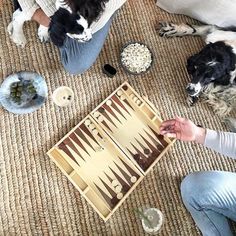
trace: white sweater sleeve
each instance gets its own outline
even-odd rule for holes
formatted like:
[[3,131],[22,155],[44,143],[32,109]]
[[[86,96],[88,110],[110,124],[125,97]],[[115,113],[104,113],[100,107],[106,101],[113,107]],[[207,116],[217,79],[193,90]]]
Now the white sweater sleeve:
[[104,11],[98,20],[98,21],[92,23],[91,25],[92,33],[96,33],[98,31],[102,28],[104,27],[104,26],[115,12],[128,0],[110,0],[106,3]]
[[29,15],[29,18],[31,18],[36,10],[41,7],[35,2],[37,1],[33,0],[18,0],[19,3],[22,9],[22,11],[23,11]]
[[40,8],[41,8],[48,17],[52,16],[55,12],[56,11],[55,0],[18,0],[19,3],[23,11],[28,14],[32,16],[37,9]]
[[215,131],[208,129],[207,129],[205,141],[203,145],[214,150],[222,154],[233,158],[236,159],[236,133],[224,132]]

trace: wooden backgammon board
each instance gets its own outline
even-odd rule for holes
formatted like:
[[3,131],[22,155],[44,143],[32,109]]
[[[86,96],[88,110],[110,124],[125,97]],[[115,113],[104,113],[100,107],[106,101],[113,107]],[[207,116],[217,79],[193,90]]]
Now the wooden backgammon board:
[[87,116],[72,130],[47,153],[56,164],[104,220],[107,221],[139,183],[165,153],[175,141],[163,136],[159,134],[159,127],[162,121],[153,105],[147,100],[138,95],[126,81],[93,111]]

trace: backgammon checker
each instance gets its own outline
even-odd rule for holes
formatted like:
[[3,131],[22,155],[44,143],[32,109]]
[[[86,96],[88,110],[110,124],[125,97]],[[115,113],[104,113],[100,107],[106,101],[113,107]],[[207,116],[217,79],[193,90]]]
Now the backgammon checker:
[[151,103],[139,96],[135,91],[126,81],[94,110],[50,150],[48,154],[55,163],[74,185],[82,195],[89,202],[104,221],[108,220],[151,169],[168,150],[175,141],[163,136],[159,134],[159,128],[162,121]]

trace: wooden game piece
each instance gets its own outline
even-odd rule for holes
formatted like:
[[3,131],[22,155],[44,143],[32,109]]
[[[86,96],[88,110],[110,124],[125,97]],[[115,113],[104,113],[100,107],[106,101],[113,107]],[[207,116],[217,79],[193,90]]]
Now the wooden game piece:
[[100,122],[104,121],[104,117],[101,115],[97,118],[99,122]]
[[121,200],[123,197],[123,192],[122,194],[121,192],[117,194],[117,199]]
[[120,98],[122,101],[126,99],[126,96],[125,95],[121,95]]
[[118,96],[120,96],[124,93],[123,92],[122,90],[118,90],[117,93]]
[[90,124],[88,128],[92,130],[97,127],[93,124]]
[[142,103],[141,100],[137,100],[136,103],[139,107]]
[[112,101],[110,100],[109,99],[106,103],[106,105],[111,106],[112,105]]
[[95,130],[92,130],[92,134],[95,136],[99,134],[97,133],[99,133],[97,129],[93,129]]
[[96,112],[93,113],[94,117],[97,118],[100,116],[100,113],[96,111]]
[[117,187],[115,186],[119,185],[119,183],[115,178],[111,183],[113,187]]
[[117,203],[119,202],[119,199],[116,197],[113,197],[111,200],[111,202],[114,206],[118,204]]
[[123,88],[123,90],[127,91],[128,90],[128,86],[126,85],[125,85],[121,88]]
[[117,185],[115,188],[115,192],[118,193],[120,193],[122,189],[122,186],[121,185]]
[[140,155],[138,154],[134,154],[133,157],[135,160],[139,160],[140,159]]
[[91,124],[91,122],[88,118],[85,122],[86,127],[87,126]]
[[130,97],[132,100],[135,96],[136,95],[132,93],[131,95],[130,93]]
[[130,180],[133,184],[134,183],[137,181],[137,177],[133,176],[130,178]]
[[144,153],[147,155],[150,154],[150,150],[148,149],[144,149]]

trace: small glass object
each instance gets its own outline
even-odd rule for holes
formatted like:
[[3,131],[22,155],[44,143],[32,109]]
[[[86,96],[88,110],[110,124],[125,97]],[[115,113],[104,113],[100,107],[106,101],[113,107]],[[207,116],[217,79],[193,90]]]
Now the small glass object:
[[164,217],[162,213],[159,209],[155,208],[146,208],[144,209],[138,209],[137,212],[141,220],[142,226],[145,232],[151,235],[155,235],[159,233],[162,227],[164,221]]

